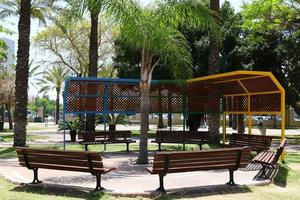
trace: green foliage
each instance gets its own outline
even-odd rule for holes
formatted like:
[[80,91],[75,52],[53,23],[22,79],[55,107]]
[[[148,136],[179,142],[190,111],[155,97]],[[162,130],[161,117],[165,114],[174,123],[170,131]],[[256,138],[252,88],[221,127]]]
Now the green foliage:
[[55,113],[53,113],[55,109],[55,101],[51,100],[48,99],[50,98],[45,97],[41,98],[38,98],[37,101],[37,103],[35,99],[29,99],[28,106],[27,108],[30,110],[35,111],[36,109],[36,104],[38,108],[41,107],[43,107],[45,112],[45,114],[49,114],[53,115]]
[[43,93],[44,95],[51,91],[52,90],[56,90],[58,97],[60,94],[60,92],[62,88],[63,84],[67,77],[69,73],[69,71],[65,69],[65,68],[61,66],[57,66],[57,67],[50,68],[52,69],[39,73],[43,75],[42,78],[38,79],[38,83],[41,87],[39,91],[39,93]]
[[[130,123],[129,119],[127,118],[129,117],[123,114],[108,114],[107,117],[107,123],[110,125],[116,125],[118,124],[122,125],[126,125],[125,126]],[[98,116],[97,114],[96,120],[96,124],[103,124],[104,120],[104,115],[100,114]]]
[[[66,130],[74,131],[76,130],[80,130],[84,129],[85,123],[79,120],[79,119],[75,119],[72,121],[68,121],[64,122],[66,123],[65,129],[66,127]],[[63,130],[63,127],[62,128]]]

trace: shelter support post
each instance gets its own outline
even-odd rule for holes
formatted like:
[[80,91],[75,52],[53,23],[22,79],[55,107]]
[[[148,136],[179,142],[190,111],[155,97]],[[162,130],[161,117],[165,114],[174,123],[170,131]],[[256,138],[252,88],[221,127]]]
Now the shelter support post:
[[225,144],[226,140],[226,114],[224,111],[223,116],[223,144]]
[[252,120],[251,105],[251,95],[248,95],[248,134],[252,134]]
[[[286,109],[285,102],[285,91],[283,91],[285,90],[281,91],[281,139],[282,141],[285,137],[285,115],[286,110],[285,107]],[[281,155],[281,161],[284,161],[285,157],[285,151],[283,151]]]

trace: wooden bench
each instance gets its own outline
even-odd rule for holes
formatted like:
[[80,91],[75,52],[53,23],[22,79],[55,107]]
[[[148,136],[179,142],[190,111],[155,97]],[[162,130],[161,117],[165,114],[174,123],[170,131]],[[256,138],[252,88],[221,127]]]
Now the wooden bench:
[[22,147],[16,147],[16,151],[18,156],[20,165],[34,171],[34,175],[33,184],[42,182],[38,178],[38,169],[40,168],[56,170],[61,170],[83,172],[88,172],[95,176],[97,181],[95,190],[99,190],[103,189],[101,186],[101,174],[105,174],[116,168],[104,168],[102,159],[100,154],[96,152],[87,152],[73,151],[51,150],[37,149]]
[[255,135],[247,134],[242,134],[234,133],[230,135],[229,142],[229,146],[233,147],[236,146],[249,146],[251,149],[251,151],[255,151],[258,153],[262,151],[265,151],[269,149],[271,145],[272,139],[272,137],[268,136]]
[[278,161],[284,149],[286,143],[286,139],[283,139],[278,147],[276,152],[268,151],[263,151],[261,152],[252,159],[253,164],[254,163],[258,163],[262,165],[262,172],[261,176],[264,177],[266,176],[265,169],[270,166],[270,167],[275,168]]
[[208,143],[208,141],[209,133],[206,131],[157,131],[156,134],[155,140],[151,141],[153,143],[158,143],[159,148],[158,149],[160,152],[161,150],[161,144],[164,143],[179,143],[183,144],[183,150],[185,150],[185,144],[198,144],[201,151],[202,147],[202,144]]
[[129,144],[131,143],[135,143],[136,141],[131,139],[131,131],[98,131],[94,132],[82,132],[78,134],[78,139],[83,141],[79,141],[79,143],[85,146],[85,150],[88,151],[88,145],[99,144],[107,144],[122,143],[126,143],[127,151],[128,153],[129,151]]
[[156,152],[153,163],[153,167],[145,169],[152,174],[159,174],[159,186],[158,191],[165,192],[164,186],[163,179],[168,173],[174,173],[187,172],[209,170],[214,170],[229,169],[229,185],[234,185],[234,172],[239,168],[247,166],[250,154],[250,147],[238,147],[234,148],[229,148],[214,150],[191,152]]

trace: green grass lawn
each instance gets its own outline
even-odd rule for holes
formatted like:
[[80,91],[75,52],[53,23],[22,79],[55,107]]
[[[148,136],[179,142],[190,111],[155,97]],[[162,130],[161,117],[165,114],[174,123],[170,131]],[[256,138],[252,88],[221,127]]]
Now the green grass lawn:
[[[34,141],[40,139],[47,139],[48,137],[49,136],[34,135],[30,134],[26,136],[26,140],[27,142]],[[12,134],[2,134],[1,132],[0,136],[3,140],[2,142],[12,142],[13,140],[14,135]],[[1,140],[0,143],[1,144]]]

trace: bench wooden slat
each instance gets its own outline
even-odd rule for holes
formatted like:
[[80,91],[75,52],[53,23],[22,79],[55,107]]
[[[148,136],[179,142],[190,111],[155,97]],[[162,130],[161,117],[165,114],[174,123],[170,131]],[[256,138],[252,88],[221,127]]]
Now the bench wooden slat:
[[[34,168],[41,168],[45,169],[60,170],[70,171],[85,172],[90,172],[89,168],[87,167],[80,167],[70,166],[58,165],[52,164],[54,165],[42,163],[30,163],[30,166]],[[110,171],[106,168],[94,168],[93,170],[98,173],[107,173],[107,171]],[[25,162],[20,162],[21,165],[25,167],[27,167],[26,166]]]
[[[28,157],[29,164],[30,163],[39,163],[63,165],[72,166],[76,166],[87,167],[88,169],[89,165],[87,159],[83,160],[79,160],[67,159],[52,159],[41,157]],[[92,161],[93,167],[98,168],[102,168],[103,166],[103,165],[102,161]],[[22,158],[18,159],[22,162],[25,162],[24,158]]]

